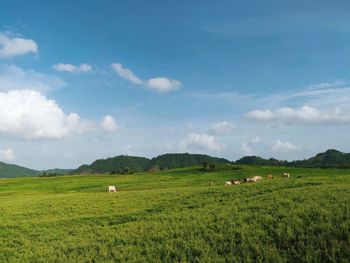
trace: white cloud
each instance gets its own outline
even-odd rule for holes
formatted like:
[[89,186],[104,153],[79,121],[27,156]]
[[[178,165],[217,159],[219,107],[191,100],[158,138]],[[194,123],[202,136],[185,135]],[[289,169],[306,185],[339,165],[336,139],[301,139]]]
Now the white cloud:
[[293,143],[287,142],[283,142],[279,140],[277,140],[273,146],[272,149],[273,152],[282,153],[287,153],[296,151],[300,149],[300,147],[292,144]]
[[108,132],[112,132],[118,129],[118,126],[116,122],[112,116],[107,115],[107,116],[104,117],[101,123],[101,125],[103,130]]
[[5,93],[0,92],[0,133],[21,137],[27,139],[57,139],[74,134],[79,134],[91,129],[92,127],[88,122],[80,119],[79,115],[75,113],[65,114],[55,101],[48,99],[39,92],[31,90],[13,90]]
[[16,56],[24,55],[28,53],[37,53],[38,51],[38,47],[35,41],[31,39],[28,39],[16,37],[11,37],[2,33],[0,33],[0,58],[4,58],[9,59]]
[[274,111],[270,110],[255,110],[250,112],[246,114],[246,117],[254,121],[263,122],[278,122],[286,124],[346,124],[350,124],[350,111],[343,111],[339,108],[335,108],[330,111],[321,111],[316,108],[309,106],[303,106],[303,107],[295,109],[287,107],[281,108]]
[[0,65],[0,91],[18,90],[27,89],[34,90],[42,92],[47,92],[57,88],[60,88],[66,85],[63,80],[54,76],[47,75],[36,72],[32,70],[25,71],[19,67],[13,65],[9,65],[3,66]]
[[15,158],[14,151],[10,148],[6,148],[8,149],[0,150],[0,159],[4,161],[13,161]]
[[240,148],[241,152],[245,155],[253,155],[255,151],[252,149],[253,145],[259,144],[261,142],[261,138],[259,136],[255,136],[247,143],[245,142],[241,143],[241,147]]
[[231,122],[226,121],[222,121],[222,122],[215,123],[211,125],[210,132],[212,134],[230,134],[235,127],[235,125]]
[[261,142],[261,138],[258,136],[256,136],[252,138],[251,141],[252,144],[256,144]]
[[143,83],[143,81],[135,74],[130,70],[126,68],[123,67],[122,64],[118,63],[113,63],[111,66],[114,71],[121,77],[127,80],[136,85],[142,85]]
[[252,155],[253,152],[249,144],[247,143],[242,143],[240,148],[242,153],[245,155]]
[[198,151],[205,150],[220,151],[224,148],[219,144],[217,143],[215,137],[211,135],[205,134],[191,133],[187,135],[187,136],[180,144],[181,146],[187,150],[194,150]]
[[151,78],[147,80],[143,80],[140,78],[134,73],[129,69],[123,67],[123,65],[119,63],[114,63],[112,64],[111,65],[112,69],[121,77],[131,82],[132,84],[141,86],[142,85],[146,86],[148,89],[153,90],[160,93],[163,93],[180,89],[182,87],[182,83],[178,80],[172,79],[165,77],[159,77]]
[[148,88],[156,91],[162,93],[180,89],[182,85],[180,81],[163,77],[158,77],[156,78],[152,78],[147,81],[147,86]]
[[77,65],[69,64],[60,63],[58,64],[53,65],[53,69],[57,70],[55,71],[60,71],[72,73],[84,73],[91,72],[92,70],[92,66],[84,63],[76,66]]

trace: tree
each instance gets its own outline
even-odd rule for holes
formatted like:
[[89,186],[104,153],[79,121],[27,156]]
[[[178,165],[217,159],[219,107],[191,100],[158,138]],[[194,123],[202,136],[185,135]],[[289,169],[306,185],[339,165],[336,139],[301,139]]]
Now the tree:
[[207,170],[208,166],[208,163],[207,162],[203,162],[203,170]]

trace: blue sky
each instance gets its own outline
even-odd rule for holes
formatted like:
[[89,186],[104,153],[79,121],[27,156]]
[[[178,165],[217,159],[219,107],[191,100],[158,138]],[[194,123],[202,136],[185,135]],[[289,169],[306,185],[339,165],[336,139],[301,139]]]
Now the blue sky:
[[349,80],[350,58],[350,3],[346,1],[191,1],[45,1],[4,1],[0,6],[0,104],[0,160],[36,168],[75,167],[99,158],[123,154],[152,157],[167,152],[182,152],[205,153],[234,160],[244,155],[258,155],[292,160],[304,158],[331,147],[350,152],[348,133],[350,122],[350,91]]

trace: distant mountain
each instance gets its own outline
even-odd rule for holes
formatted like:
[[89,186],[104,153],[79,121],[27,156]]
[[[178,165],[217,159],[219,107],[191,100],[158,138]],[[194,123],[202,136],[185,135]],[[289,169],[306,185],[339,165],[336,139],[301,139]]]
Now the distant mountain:
[[71,173],[74,169],[67,169],[53,168],[55,169],[51,169],[40,171],[41,176],[42,175],[46,174],[47,175],[66,175]]
[[331,149],[330,149],[325,152],[321,153],[320,153],[315,156],[305,160],[297,161],[290,162],[288,165],[298,167],[308,167],[312,168],[316,167],[325,168],[350,168],[350,153],[344,153],[337,150]]
[[197,165],[202,165],[204,162],[216,164],[223,163],[231,163],[229,160],[221,158],[213,157],[207,155],[199,154],[179,153],[176,153],[172,154],[167,154],[161,155],[150,160],[151,167],[157,165],[162,169],[172,169],[192,166]]
[[95,161],[89,165],[82,165],[77,169],[72,171],[71,174],[94,173],[121,173],[138,172],[145,171],[149,168],[150,164],[150,160],[146,158],[142,157],[130,156],[121,155],[115,157],[104,159],[100,159]]
[[197,154],[179,153],[176,154],[166,154],[150,159],[142,157],[128,156],[122,155],[110,158],[104,159],[100,159],[95,161],[89,165],[82,165],[77,169],[71,172],[72,174],[91,173],[129,173],[145,171],[154,171],[159,170],[179,168],[203,164],[203,162],[212,163],[231,163],[227,159],[213,157],[206,155]]
[[246,156],[236,161],[235,164],[255,165],[286,165],[287,162],[285,161],[281,161],[273,158],[267,159],[262,158],[257,156]]
[[0,178],[8,178],[21,177],[32,176],[36,176],[40,174],[40,172],[35,170],[12,164],[8,164],[3,162],[0,162]]
[[316,156],[307,159],[294,161],[290,162],[277,160],[273,158],[267,159],[262,158],[257,156],[247,156],[240,159],[235,162],[235,164],[256,165],[274,165],[278,166],[281,165],[294,167],[315,168],[350,168],[350,153],[344,153],[334,149],[330,149],[325,152],[317,154]]

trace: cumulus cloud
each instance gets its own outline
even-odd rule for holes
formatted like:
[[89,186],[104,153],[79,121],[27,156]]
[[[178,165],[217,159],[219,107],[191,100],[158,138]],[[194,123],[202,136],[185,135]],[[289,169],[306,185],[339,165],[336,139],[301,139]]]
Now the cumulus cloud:
[[212,135],[204,134],[192,133],[191,133],[187,135],[187,136],[180,144],[182,145],[181,146],[187,150],[192,150],[199,151],[204,150],[221,151],[223,147],[219,144],[217,143],[215,137]]
[[112,116],[107,115],[107,116],[104,117],[101,123],[102,128],[104,131],[111,132],[116,131],[118,128],[118,126],[116,122]]
[[15,158],[14,151],[10,148],[6,148],[8,149],[0,150],[0,160],[7,161],[13,161]]
[[38,47],[35,41],[31,39],[27,39],[18,37],[12,37],[2,33],[0,33],[0,58],[10,59],[16,56],[19,56],[24,55],[28,53],[37,53],[38,51]]
[[211,125],[210,132],[212,134],[230,134],[235,127],[235,125],[231,122],[226,121],[222,121],[222,122],[215,123]]
[[282,153],[287,153],[296,151],[300,149],[300,147],[292,144],[293,143],[287,142],[283,142],[279,140],[277,140],[273,146],[272,149],[273,152]]
[[149,89],[154,90],[161,93],[167,92],[180,89],[182,85],[180,81],[163,77],[159,77],[155,78],[152,78],[147,81],[147,86]]
[[75,113],[65,114],[55,101],[48,99],[39,92],[31,90],[14,90],[4,93],[0,92],[0,133],[21,137],[27,139],[57,139],[74,134],[79,134],[92,128],[88,122],[80,119],[79,115]]
[[111,66],[114,71],[121,77],[127,80],[136,85],[142,85],[143,83],[143,81],[135,74],[130,70],[126,68],[123,67],[122,64],[118,63],[113,63]]
[[339,108],[335,108],[330,111],[321,111],[314,107],[308,106],[304,106],[296,109],[287,107],[277,109],[276,111],[268,110],[258,110],[252,111],[246,114],[247,118],[254,121],[269,123],[274,122],[278,122],[286,124],[346,124],[350,124],[350,111],[343,111]]
[[55,71],[60,71],[72,73],[84,73],[91,72],[92,70],[92,66],[88,64],[83,63],[79,65],[75,66],[77,65],[69,64],[60,63],[58,64],[53,65],[53,69],[57,70]]
[[130,70],[131,69],[124,68],[122,64],[118,63],[115,63],[111,64],[112,69],[121,77],[129,81],[130,82],[135,85],[141,86],[143,85],[147,88],[154,91],[161,93],[163,93],[180,89],[182,87],[182,83],[178,80],[172,79],[165,77],[159,77],[151,78],[147,80],[143,80]]
[[19,67],[12,65],[7,65],[3,66],[0,66],[0,91],[19,90],[26,89],[33,90],[41,92],[47,92],[52,90],[58,88],[65,86],[65,82],[61,79],[54,76],[47,75],[36,72],[32,70],[27,70],[29,71],[24,70]]

